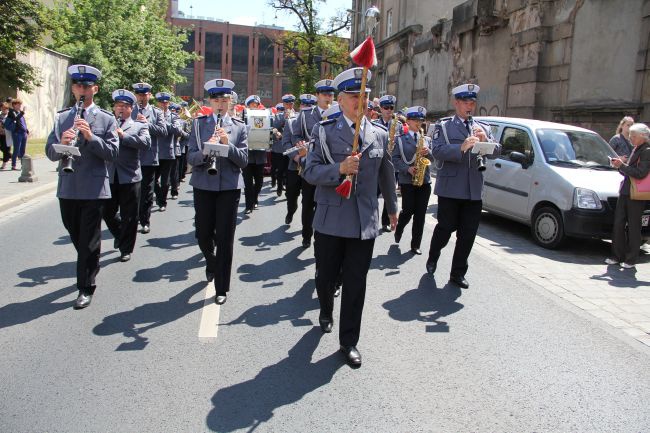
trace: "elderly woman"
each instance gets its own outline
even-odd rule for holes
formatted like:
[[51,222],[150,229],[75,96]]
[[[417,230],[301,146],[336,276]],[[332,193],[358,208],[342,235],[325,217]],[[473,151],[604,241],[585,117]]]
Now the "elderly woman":
[[639,179],[645,178],[650,171],[650,129],[645,124],[637,123],[629,127],[630,139],[633,149],[626,164],[622,157],[612,159],[612,166],[618,169],[620,173],[624,175],[624,179],[621,185],[615,213],[614,226],[612,237],[612,256],[604,261],[609,265],[620,264],[620,266],[627,269],[634,268],[639,254],[639,249],[642,243],[641,228],[641,218],[646,204],[644,200],[632,200],[630,196],[630,178]]
[[619,123],[616,131],[616,135],[611,138],[609,143],[613,150],[621,157],[625,157],[624,161],[628,158],[632,150],[632,145],[629,140],[629,129],[634,123],[634,119],[629,116],[625,116]]

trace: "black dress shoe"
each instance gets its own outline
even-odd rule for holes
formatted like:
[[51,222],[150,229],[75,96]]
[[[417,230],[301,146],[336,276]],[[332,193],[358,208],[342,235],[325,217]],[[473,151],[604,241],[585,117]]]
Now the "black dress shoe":
[[382,231],[385,232],[390,232],[391,230],[389,225],[385,225],[383,226],[382,227]]
[[277,193],[278,198],[279,197],[282,195],[282,191],[281,190],[277,190],[276,195]]
[[215,303],[218,305],[222,305],[226,302],[227,298],[227,295],[225,294],[221,294],[223,295],[216,295],[215,299]]
[[287,215],[285,218],[285,224],[291,224],[292,220],[292,215]]
[[331,333],[333,328],[333,319],[329,319],[319,318],[319,324],[323,333]]
[[311,241],[309,240],[303,240],[302,245],[303,248],[306,249],[310,247],[311,245]]
[[172,194],[171,197],[172,200],[177,200],[178,198],[178,194]]
[[165,212],[166,210],[166,206],[160,206],[159,208],[159,212]]
[[339,297],[341,292],[341,287],[342,286],[338,285],[335,287],[334,296],[335,297]]
[[396,243],[399,243],[401,239],[402,235],[402,233],[396,230],[394,234],[394,238]]
[[92,294],[87,293],[83,292],[80,292],[77,298],[73,307],[75,309],[83,309],[89,306],[91,302],[92,298]]
[[426,269],[428,274],[433,275],[436,269],[437,265],[437,263],[430,260],[427,260],[426,265]]
[[258,208],[258,203],[255,203],[253,207],[254,210],[257,210]]
[[212,282],[214,279],[215,278],[215,274],[212,272],[206,270],[205,275],[206,275],[206,279],[208,282]]
[[121,263],[122,262],[126,262],[130,260],[131,259],[131,255],[129,254],[122,254],[120,258]]
[[422,253],[420,249],[418,248],[411,248],[411,250],[410,250],[413,254],[418,255],[422,255]]
[[452,276],[449,281],[454,284],[462,288],[468,288],[469,284],[467,280],[463,277],[456,277]]
[[143,226],[142,227],[141,233],[142,232],[144,234],[148,234],[150,232],[150,228],[149,225],[145,225]]
[[360,367],[362,362],[361,360],[361,356],[359,352],[355,346],[345,346],[341,345],[340,349],[344,354],[346,358],[346,362],[352,367]]
[[248,215],[252,213],[253,211],[253,210],[248,208],[246,209],[245,210],[245,214]]

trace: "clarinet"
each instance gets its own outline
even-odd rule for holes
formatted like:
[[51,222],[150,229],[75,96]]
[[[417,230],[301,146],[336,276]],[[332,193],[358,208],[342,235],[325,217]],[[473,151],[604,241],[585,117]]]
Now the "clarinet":
[[[210,152],[208,159],[209,166],[206,172],[210,175],[215,175],[218,173],[217,162],[217,155],[214,154],[214,152]],[[217,136],[217,130],[222,128],[223,120],[221,113],[217,113],[217,120],[213,134],[207,142],[216,142]]]
[[[481,172],[486,170],[485,160],[482,154],[480,152],[476,154],[477,170]],[[473,118],[468,111],[468,115],[467,119],[472,130],[471,136],[472,135],[473,136],[474,135],[472,126],[473,124]]]
[[[75,117],[73,123],[73,132],[76,134],[69,144],[70,146],[77,147],[78,138],[79,134],[78,129],[74,124],[81,118],[81,113],[85,100],[85,95],[81,95],[77,103]],[[74,159],[71,154],[65,154],[63,161],[62,168],[64,172],[73,173],[74,171],[72,164]]]

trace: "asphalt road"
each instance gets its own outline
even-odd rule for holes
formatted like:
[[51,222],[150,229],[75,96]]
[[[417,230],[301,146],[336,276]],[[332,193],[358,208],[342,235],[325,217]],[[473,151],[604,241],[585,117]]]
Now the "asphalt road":
[[[216,338],[198,339],[206,288],[202,258],[193,236],[193,210],[189,186],[165,213],[153,213],[151,234],[139,236],[133,260],[122,264],[105,229],[97,294],[88,310],[73,311],[75,252],[62,225],[56,200],[50,196],[20,212],[0,213],[3,270],[0,291],[0,431],[5,432],[443,432],[533,432],[580,431],[637,432],[650,430],[650,349],[509,273],[508,267],[478,248],[471,257],[468,291],[446,285],[451,257],[451,244],[443,254],[435,278],[424,275],[424,256],[412,257],[408,251],[410,232],[404,234],[401,251],[393,242],[392,233],[378,238],[369,278],[361,339],[362,367],[352,371],[338,352],[337,323],[333,334],[322,335],[318,325],[318,304],[314,290],[314,249],[302,250],[299,218],[290,226],[283,225],[286,203],[264,188],[259,210],[241,220],[237,228],[232,290],[227,303],[220,308]],[[432,228],[427,224],[424,239],[427,246]]]

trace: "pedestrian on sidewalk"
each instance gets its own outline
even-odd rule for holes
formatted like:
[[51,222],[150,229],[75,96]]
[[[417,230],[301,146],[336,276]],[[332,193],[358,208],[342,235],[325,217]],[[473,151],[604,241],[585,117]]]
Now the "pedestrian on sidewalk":
[[625,157],[621,160],[626,161],[632,151],[633,147],[629,139],[629,129],[634,123],[634,119],[629,116],[625,116],[620,121],[615,134],[610,140],[609,144],[619,157]]
[[641,234],[642,224],[641,218],[646,204],[646,200],[633,200],[630,196],[630,178],[639,179],[645,178],[650,172],[650,128],[643,123],[636,123],[629,128],[630,134],[630,142],[634,146],[627,163],[621,157],[612,159],[612,164],[624,177],[619,192],[619,196],[616,206],[612,239],[612,255],[604,261],[609,265],[619,264],[626,269],[634,269],[639,253],[639,249],[642,244],[642,238]]
[[17,170],[16,160],[23,157],[25,152],[27,140],[29,132],[24,115],[25,115],[25,108],[22,101],[18,98],[12,100],[12,107],[8,112],[7,117],[4,123],[5,129],[11,131],[12,140],[14,149],[12,157],[12,170]]
[[9,108],[9,104],[5,102],[5,103],[0,104],[0,150],[2,153],[2,165],[0,169],[5,170],[7,163],[11,158],[11,141],[7,141],[7,133],[4,127],[4,122],[8,116]]

